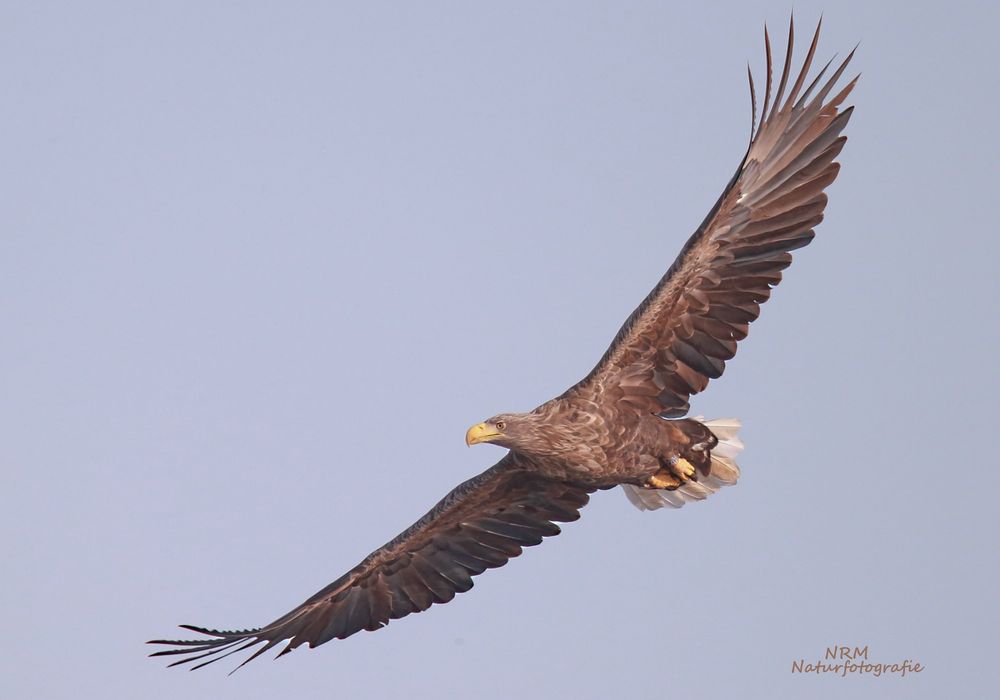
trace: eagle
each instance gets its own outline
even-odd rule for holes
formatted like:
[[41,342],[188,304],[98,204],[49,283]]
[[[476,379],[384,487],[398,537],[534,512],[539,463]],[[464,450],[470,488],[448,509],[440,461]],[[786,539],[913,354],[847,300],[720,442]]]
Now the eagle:
[[752,113],[750,143],[734,175],[700,226],[687,241],[675,261],[622,326],[599,362],[584,378],[561,395],[526,413],[501,413],[468,429],[467,444],[493,443],[509,450],[494,466],[456,487],[413,525],[297,607],[261,628],[223,632],[189,624],[180,627],[205,636],[199,640],[154,640],[149,643],[168,646],[150,656],[178,656],[171,666],[195,662],[194,669],[259,645],[237,668],[284,642],[277,658],[307,643],[311,648],[365,630],[376,631],[394,620],[448,601],[473,587],[473,578],[561,531],[557,523],[576,521],[592,492],[621,486],[634,506],[647,510],[701,500],[738,479],[739,422],[733,419],[710,421],[688,415],[690,398],[719,377],[792,259],[791,252],[810,243],[828,202],[824,191],[837,177],[840,165],[835,161],[847,139],[842,134],[854,107],[840,108],[860,76],[833,93],[854,51],[824,80],[832,60],[806,85],[823,22],[818,24],[801,68],[792,80],[794,21],[790,22],[783,69],[773,90],[771,43],[765,26],[766,85],[759,120],[752,70],[748,69]]

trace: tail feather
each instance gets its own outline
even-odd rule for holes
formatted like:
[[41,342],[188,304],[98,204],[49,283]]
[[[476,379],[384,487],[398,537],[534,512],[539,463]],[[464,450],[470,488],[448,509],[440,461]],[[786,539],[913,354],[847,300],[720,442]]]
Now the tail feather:
[[623,484],[622,488],[630,502],[640,510],[653,510],[668,506],[678,508],[691,501],[703,500],[724,486],[735,484],[740,474],[735,458],[744,446],[737,434],[741,424],[738,419],[728,418],[705,421],[699,416],[694,419],[700,421],[718,438],[718,444],[711,449],[711,469],[709,474],[696,481],[691,481],[672,491],[668,490],[648,489],[629,484]]

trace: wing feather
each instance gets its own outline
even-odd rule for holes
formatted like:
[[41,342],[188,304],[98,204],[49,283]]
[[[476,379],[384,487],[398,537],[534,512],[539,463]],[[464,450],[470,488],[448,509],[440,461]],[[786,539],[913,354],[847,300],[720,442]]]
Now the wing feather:
[[622,402],[637,409],[671,417],[687,414],[690,396],[705,389],[710,379],[719,377],[773,289],[792,260],[790,252],[811,243],[828,201],[824,190],[837,176],[840,165],[835,161],[847,138],[842,135],[854,108],[839,109],[857,82],[857,77],[826,101],[854,56],[853,50],[823,83],[830,61],[802,92],[815,56],[821,26],[819,22],[798,75],[790,80],[795,28],[792,20],[782,72],[772,94],[772,59],[770,37],[765,26],[766,84],[759,124],[756,119],[756,96],[750,75],[754,117],[749,148],[737,171],[701,226],[690,238],[669,270],[624,324],[600,361],[589,375],[563,395],[584,394],[594,400]]
[[374,631],[397,619],[450,600],[473,587],[473,577],[500,566],[521,553],[523,547],[533,546],[561,532],[556,522],[575,521],[593,489],[571,483],[552,481],[520,467],[515,456],[509,455],[491,469],[455,488],[418,522],[366,558],[359,565],[290,612],[262,628],[238,631],[221,631],[186,625],[181,627],[210,637],[204,640],[155,640],[149,643],[173,647],[156,652],[152,656],[184,656],[171,666],[200,661],[196,669],[234,653],[262,644],[241,666],[287,639],[279,657],[305,643],[312,648],[335,638],[343,639],[362,630]]

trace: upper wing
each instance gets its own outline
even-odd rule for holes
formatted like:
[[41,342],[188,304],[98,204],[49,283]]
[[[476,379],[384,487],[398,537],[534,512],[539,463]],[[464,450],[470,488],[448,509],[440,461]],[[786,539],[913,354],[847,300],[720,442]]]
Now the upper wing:
[[182,627],[214,638],[190,641],[155,640],[149,643],[180,647],[155,653],[151,656],[186,655],[172,666],[206,658],[197,668],[244,649],[263,643],[241,666],[282,641],[290,640],[278,657],[307,642],[311,648],[337,637],[343,639],[361,630],[377,630],[393,619],[425,610],[434,603],[445,603],[473,586],[471,578],[490,568],[502,566],[525,547],[539,544],[544,537],[560,534],[560,528],[553,523],[575,521],[593,489],[569,483],[552,481],[517,467],[516,459],[508,455],[495,466],[455,488],[415,524],[369,556],[356,567],[282,617],[262,628],[242,631],[218,631],[187,625]]
[[[690,396],[703,390],[710,379],[721,375],[726,361],[734,356],[738,341],[747,336],[748,324],[758,317],[760,308],[792,259],[790,251],[808,244],[814,236],[813,228],[822,220],[827,198],[823,191],[836,178],[840,164],[833,162],[847,139],[841,135],[854,107],[838,112],[838,107],[856,84],[857,76],[829,101],[825,101],[853,55],[853,51],[810,101],[809,97],[829,66],[829,62],[800,96],[818,42],[820,26],[816,30],[803,66],[783,104],[782,97],[789,79],[794,31],[790,24],[787,54],[771,111],[771,50],[766,28],[767,84],[760,126],[753,132],[746,156],[721,197],[665,275],[625,323],[596,368],[565,394],[584,393],[669,417],[687,414]],[[756,99],[751,74],[750,85],[755,119]]]

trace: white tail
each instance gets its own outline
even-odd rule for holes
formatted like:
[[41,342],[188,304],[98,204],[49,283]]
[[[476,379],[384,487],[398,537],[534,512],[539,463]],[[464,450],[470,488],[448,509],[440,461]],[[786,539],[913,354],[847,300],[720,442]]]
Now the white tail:
[[702,500],[722,487],[736,483],[740,473],[734,457],[745,447],[737,435],[741,424],[738,419],[728,418],[705,421],[702,416],[693,418],[705,424],[718,440],[718,444],[711,450],[711,471],[709,476],[700,478],[699,481],[690,481],[675,490],[648,489],[628,484],[621,485],[623,490],[631,503],[641,510],[653,510],[668,506],[678,508],[691,501]]

